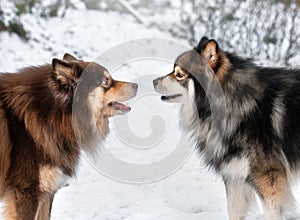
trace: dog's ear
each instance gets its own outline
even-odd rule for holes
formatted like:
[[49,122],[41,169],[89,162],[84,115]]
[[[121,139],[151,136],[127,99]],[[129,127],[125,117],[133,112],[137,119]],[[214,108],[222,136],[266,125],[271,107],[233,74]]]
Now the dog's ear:
[[63,85],[67,84],[78,75],[76,65],[64,60],[59,60],[61,59],[54,58],[52,61],[53,72],[56,79],[61,85]]
[[202,53],[201,52],[206,46],[209,41],[209,39],[208,38],[204,36],[204,37],[201,38],[196,48],[195,49],[198,53]]
[[211,39],[210,40],[206,37],[202,37],[197,47],[196,46],[196,51],[200,53],[205,59],[209,64],[212,69],[214,69],[217,65],[219,61],[220,58],[219,53],[219,48],[217,43],[215,40]]
[[77,61],[78,59],[72,55],[68,53],[65,53],[63,57],[63,60],[68,61]]

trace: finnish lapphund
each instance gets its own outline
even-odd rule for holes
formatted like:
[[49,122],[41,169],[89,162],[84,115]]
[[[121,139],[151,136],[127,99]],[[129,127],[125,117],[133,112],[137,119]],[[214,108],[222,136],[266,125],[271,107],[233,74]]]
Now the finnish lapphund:
[[215,40],[203,37],[195,48],[178,56],[175,62],[173,71],[165,76],[155,79],[153,83],[156,91],[161,94],[162,101],[182,103],[181,112],[181,125],[186,131],[191,132],[196,144],[197,148],[201,153],[207,166],[222,176],[226,189],[229,220],[241,220],[247,217],[250,205],[255,201],[255,193],[260,198],[263,207],[265,219],[270,220],[282,220],[286,211],[295,210],[296,206],[291,190],[291,185],[300,167],[300,70],[294,69],[261,67],[256,65],[249,59],[244,59],[232,53],[225,52],[220,48]]
[[104,138],[108,131],[109,117],[130,111],[130,107],[117,101],[124,101],[136,95],[137,89],[137,84],[133,83],[117,81],[113,79],[105,68],[94,62],[84,62],[69,54],[65,54],[63,59],[53,59],[51,64],[23,69],[16,73],[6,73],[0,74],[0,198],[4,199],[5,204],[4,213],[5,219],[14,220],[45,220],[50,219],[50,212],[54,194],[59,186],[62,177],[74,175],[78,163],[80,150],[93,151],[95,144]]

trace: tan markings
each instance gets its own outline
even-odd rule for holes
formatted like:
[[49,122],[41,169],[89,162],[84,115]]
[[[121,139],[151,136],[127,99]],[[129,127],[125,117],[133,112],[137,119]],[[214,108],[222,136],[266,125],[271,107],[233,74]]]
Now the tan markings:
[[104,71],[103,75],[106,77],[111,78],[111,77],[108,71]]
[[123,101],[127,100],[131,98],[136,94],[136,90],[134,89],[133,88],[131,83],[124,82],[118,81],[114,81],[112,86],[105,94],[106,99],[108,103],[112,101]]
[[19,219],[17,217],[16,203],[16,199],[12,190],[7,190],[4,196],[5,207],[4,210],[4,215],[5,219],[10,220],[15,220]]
[[37,211],[35,216],[35,220],[50,220],[51,213],[51,209],[54,197],[54,194],[44,193],[42,193],[44,194],[40,197]]
[[278,170],[272,169],[265,173],[257,173],[254,177],[254,183],[259,196],[261,197],[262,201],[266,203],[266,202],[270,203],[274,205],[274,207],[282,208],[290,203],[289,198],[290,193],[287,176],[285,172]]
[[85,62],[77,60],[63,60],[67,63],[65,64],[69,64],[71,66],[65,66],[59,63],[56,63],[54,69],[54,71],[56,75],[57,80],[62,84],[66,84],[70,83],[67,81],[72,78],[77,74],[78,68],[82,70],[83,72],[89,65],[93,65],[92,64],[91,62]]
[[67,84],[68,82],[68,78],[71,78],[73,76],[73,72],[74,72],[70,66],[67,66],[68,62],[65,65],[57,61],[57,59],[53,61],[54,63],[53,62],[54,67],[53,68],[54,72],[56,75],[57,80],[62,84]]
[[220,60],[219,59],[220,65],[220,67],[218,69],[216,73],[217,78],[220,80],[222,80],[227,73],[228,73],[229,69],[231,66],[231,64],[229,60],[226,56],[225,53],[220,50],[220,56],[219,54]]
[[178,72],[182,73],[186,73],[187,72],[180,67],[181,66],[176,66],[175,69],[175,73],[179,73]]
[[58,187],[59,172],[57,168],[48,166],[41,166],[39,170],[40,178],[39,183],[40,181],[40,186],[39,186],[41,193],[39,197],[39,201],[38,208],[36,213],[35,220],[46,220],[50,219],[50,210],[52,205],[54,194]]
[[59,169],[55,167],[51,167],[47,165],[40,167],[39,172],[40,176],[39,180],[40,184],[39,186],[41,193],[39,197],[39,201],[38,208],[35,218],[35,220],[46,220],[50,219],[50,213],[53,200],[55,192],[59,187],[61,176],[63,175]]
[[224,77],[228,72],[231,65],[231,64],[225,53],[219,48],[217,54],[217,46],[215,41],[211,41],[206,45],[205,49],[201,51],[201,55],[206,59],[212,69],[218,68],[215,73],[216,75],[219,80],[222,80]]
[[59,173],[57,168],[52,167],[48,166],[44,166],[39,169],[40,175],[40,191],[44,192],[53,193],[57,188],[57,182],[59,177]]
[[219,62],[219,54],[217,54],[217,46],[215,42],[213,40],[206,45],[205,49],[201,51],[201,55],[207,60],[212,69],[214,69],[217,65],[218,60]]
[[174,78],[179,81],[186,79],[188,77],[188,73],[183,69],[179,66],[176,66],[174,70],[173,77]]

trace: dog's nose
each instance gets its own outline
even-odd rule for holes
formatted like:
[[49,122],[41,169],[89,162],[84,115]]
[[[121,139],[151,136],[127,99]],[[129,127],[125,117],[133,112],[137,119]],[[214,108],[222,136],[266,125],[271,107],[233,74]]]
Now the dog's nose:
[[132,88],[134,89],[138,89],[138,84],[136,83],[132,83]]
[[158,79],[154,79],[153,82],[153,86],[156,87],[158,83]]

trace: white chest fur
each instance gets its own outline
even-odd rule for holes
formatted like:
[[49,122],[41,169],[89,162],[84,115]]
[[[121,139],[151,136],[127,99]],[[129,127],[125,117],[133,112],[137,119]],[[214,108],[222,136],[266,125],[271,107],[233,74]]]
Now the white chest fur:
[[42,166],[39,171],[40,173],[40,191],[52,193],[54,192],[64,185],[65,185],[66,181],[67,181],[68,177],[64,175],[62,171],[59,168],[55,167],[46,166]]
[[229,179],[235,180],[240,179],[246,179],[249,173],[249,162],[247,158],[243,157],[241,158],[234,158],[228,163],[224,164],[221,168],[221,174],[225,177]]

